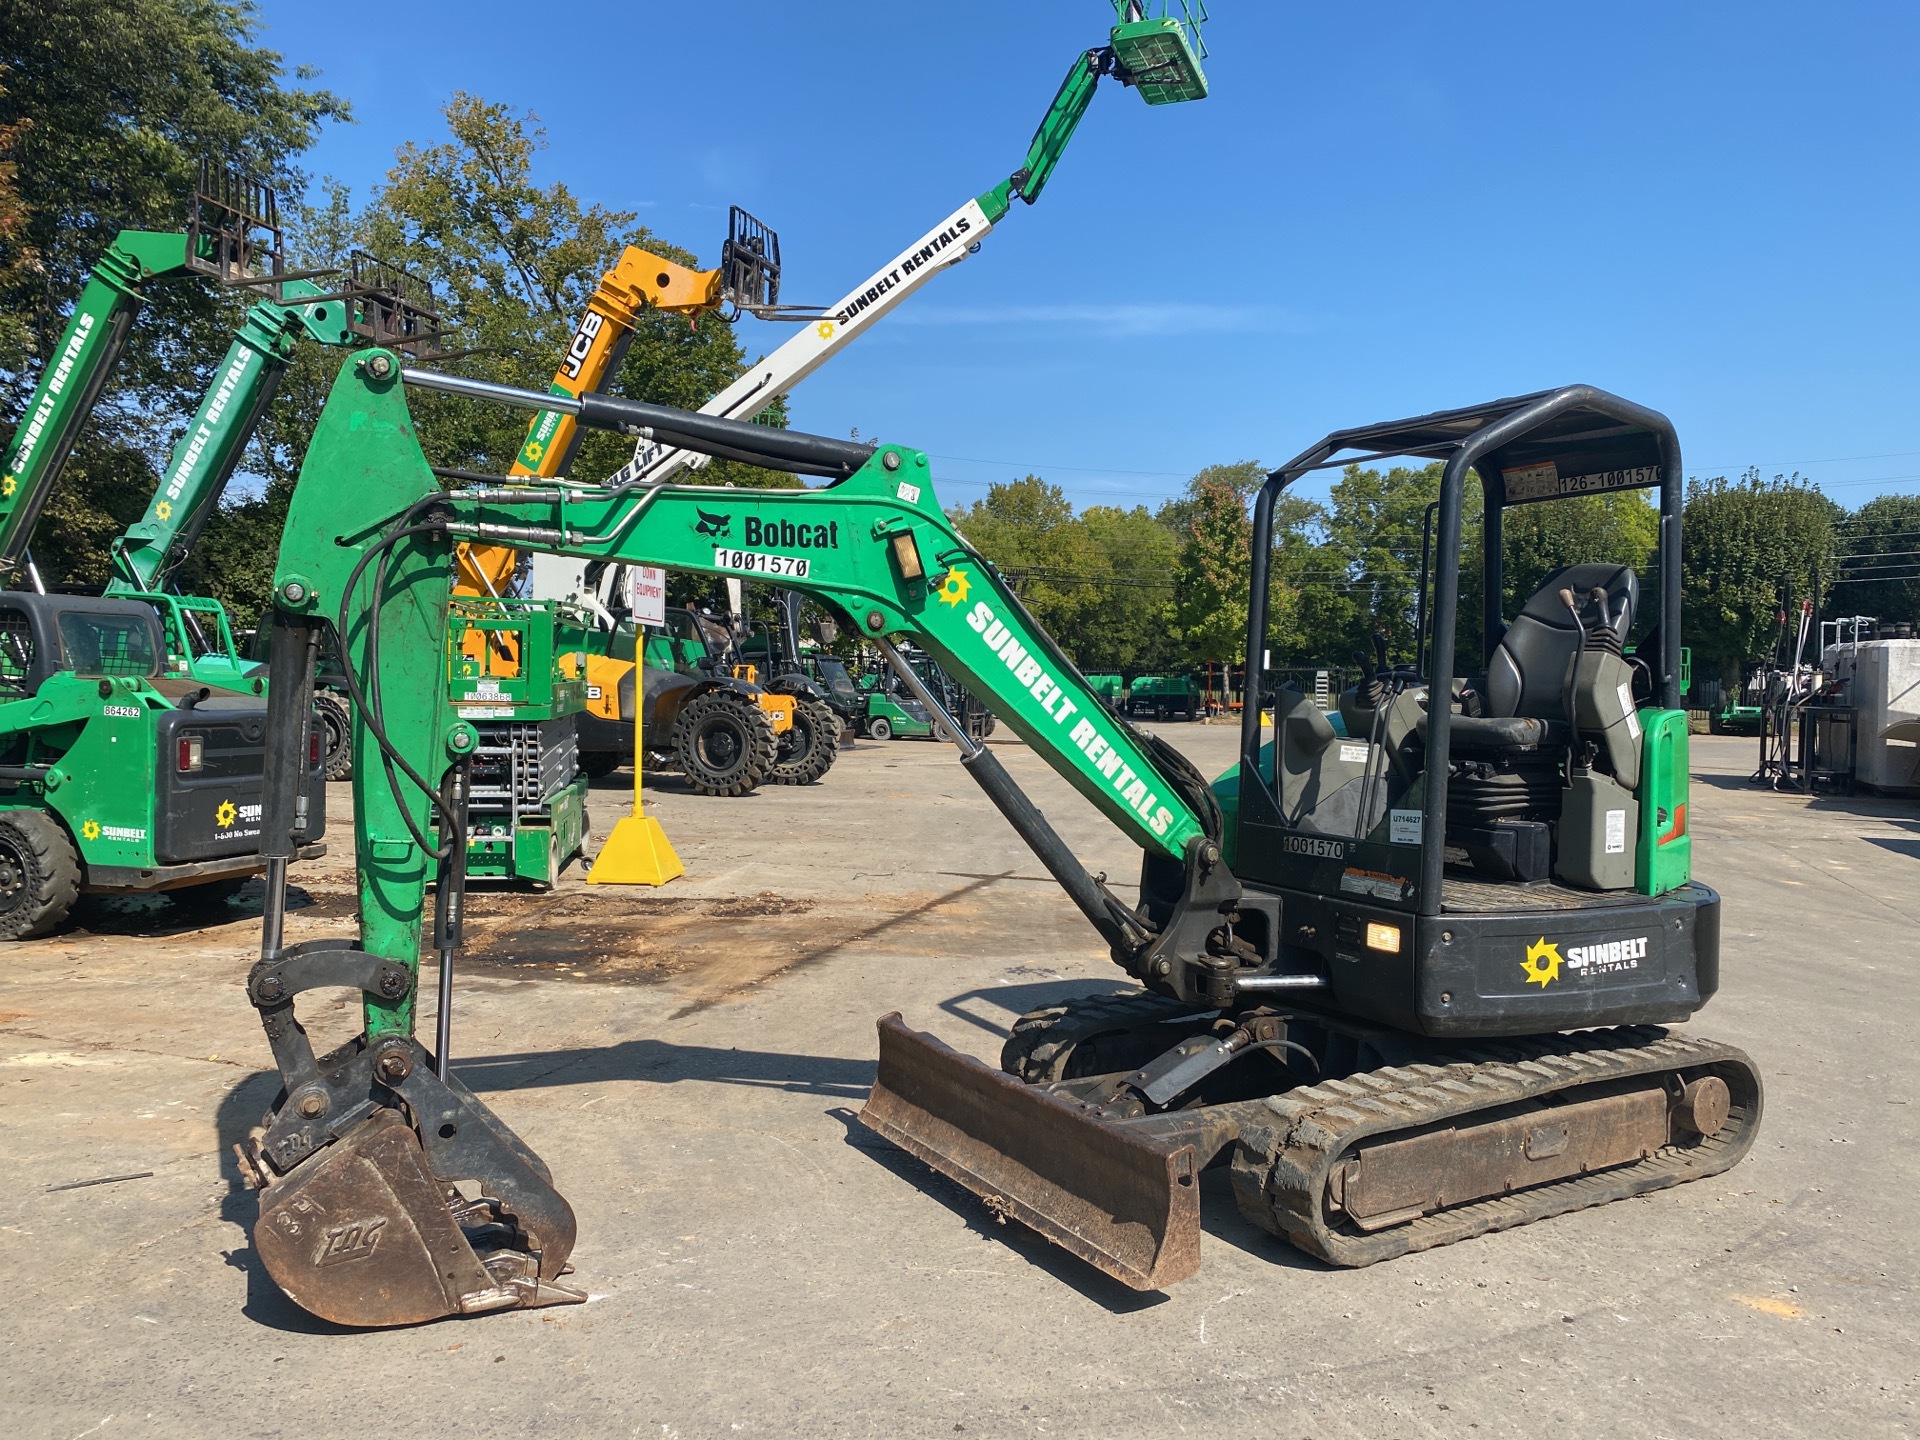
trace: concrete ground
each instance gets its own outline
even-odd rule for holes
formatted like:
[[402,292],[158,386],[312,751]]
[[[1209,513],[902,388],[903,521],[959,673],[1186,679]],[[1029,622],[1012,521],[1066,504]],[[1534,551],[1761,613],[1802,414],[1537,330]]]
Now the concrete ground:
[[[1920,1069],[1912,1036],[1920,1019],[1920,820],[1911,804],[1790,798],[1747,786],[1753,741],[1700,739],[1695,744],[1697,866],[1725,896],[1724,983],[1701,1028],[1750,1050],[1768,1078],[1767,1113],[1755,1152],[1727,1176],[1359,1271],[1330,1271],[1240,1221],[1220,1174],[1206,1177],[1204,1271],[1163,1294],[1134,1295],[1012,1226],[851,1123],[874,1074],[875,1017],[891,1010],[986,1059],[1022,1010],[1117,981],[1086,927],[949,757],[932,743],[859,744],[821,786],[711,802],[661,787],[653,801],[691,876],[654,895],[588,891],[574,877],[548,897],[480,895],[456,1009],[455,1068],[546,1159],[581,1220],[575,1261],[592,1303],[376,1333],[336,1332],[286,1303],[259,1270],[247,1238],[255,1207],[229,1153],[275,1093],[268,1052],[240,986],[257,944],[258,895],[245,895],[209,929],[157,908],[94,909],[75,930],[5,949],[0,998],[0,1262],[11,1277],[0,1313],[0,1412],[18,1435],[1116,1435],[1392,1436],[1909,1434],[1920,1398]],[[1131,847],[1016,743],[996,747],[1086,860],[1131,880]],[[348,874],[337,857],[302,868],[293,938],[351,930]],[[1165,727],[1211,773],[1227,765],[1235,738],[1227,727]],[[356,1009],[321,995],[303,1009],[336,1039],[357,1029]],[[603,830],[623,803],[618,778],[594,800]],[[334,795],[336,852],[349,851],[344,790]],[[69,1182],[148,1171],[148,1177],[67,1190]]]

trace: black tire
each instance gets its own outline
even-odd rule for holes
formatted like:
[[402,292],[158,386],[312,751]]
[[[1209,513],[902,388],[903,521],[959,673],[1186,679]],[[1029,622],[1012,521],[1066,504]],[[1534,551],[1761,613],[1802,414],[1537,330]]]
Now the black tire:
[[582,751],[579,757],[581,771],[591,779],[599,779],[610,775],[622,765],[624,759],[618,752],[598,751]]
[[792,726],[785,735],[780,736],[775,764],[770,778],[774,784],[801,785],[817,782],[831,767],[837,757],[838,739],[836,717],[822,702],[797,697]]
[[883,716],[874,716],[867,721],[866,731],[867,737],[877,741],[891,740],[893,734],[892,727],[887,718]]
[[73,842],[58,822],[41,811],[21,809],[0,812],[0,940],[26,939],[45,934],[59,926],[70,914],[79,893],[80,864]]
[[985,716],[981,729],[980,737],[983,741],[992,736],[997,726],[997,718],[990,713]]
[[757,704],[730,690],[711,690],[684,705],[673,729],[676,764],[696,793],[730,798],[750,793],[768,778],[776,762],[778,743],[770,718]]
[[348,780],[352,773],[351,737],[351,710],[345,698],[331,691],[317,690],[312,700],[321,729],[322,757],[326,779],[332,781]]

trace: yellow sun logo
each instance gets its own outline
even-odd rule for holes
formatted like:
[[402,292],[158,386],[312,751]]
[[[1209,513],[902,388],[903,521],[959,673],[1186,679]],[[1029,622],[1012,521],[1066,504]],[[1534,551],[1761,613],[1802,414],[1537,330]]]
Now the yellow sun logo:
[[523,448],[523,453],[528,464],[537,463],[544,453],[545,447],[543,443],[537,440],[528,440]]
[[216,811],[215,820],[217,828],[227,828],[233,825],[237,817],[237,811],[231,800],[221,802]]
[[17,487],[17,481],[15,476],[9,474],[0,478],[0,497],[11,497],[15,494]]
[[101,834],[101,827],[97,821],[88,820],[83,823],[82,830],[83,837],[89,841],[97,840]]
[[1544,988],[1558,978],[1562,961],[1556,942],[1549,942],[1542,936],[1534,945],[1530,946],[1525,957],[1521,963],[1527,977],[1527,983],[1536,983]]
[[822,340],[831,339],[835,332],[835,324],[830,320],[822,320],[816,328],[819,336]]
[[956,607],[963,603],[969,594],[970,582],[964,571],[956,568],[948,572],[936,592],[943,603]]
[[155,508],[156,518],[162,521],[170,520],[172,513],[172,507],[169,501],[160,501]]

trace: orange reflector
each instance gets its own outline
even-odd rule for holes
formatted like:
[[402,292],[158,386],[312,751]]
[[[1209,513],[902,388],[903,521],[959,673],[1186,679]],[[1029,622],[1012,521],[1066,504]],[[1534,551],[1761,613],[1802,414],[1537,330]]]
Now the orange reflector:
[[1368,949],[1389,952],[1399,952],[1401,939],[1401,929],[1397,926],[1368,921],[1365,942]]

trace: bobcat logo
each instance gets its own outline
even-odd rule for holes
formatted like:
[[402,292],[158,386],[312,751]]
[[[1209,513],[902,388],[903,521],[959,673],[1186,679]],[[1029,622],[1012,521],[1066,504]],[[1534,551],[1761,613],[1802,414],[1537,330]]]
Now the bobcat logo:
[[697,534],[711,538],[726,538],[730,535],[731,515],[714,515],[696,507],[696,513],[699,518],[695,528]]

